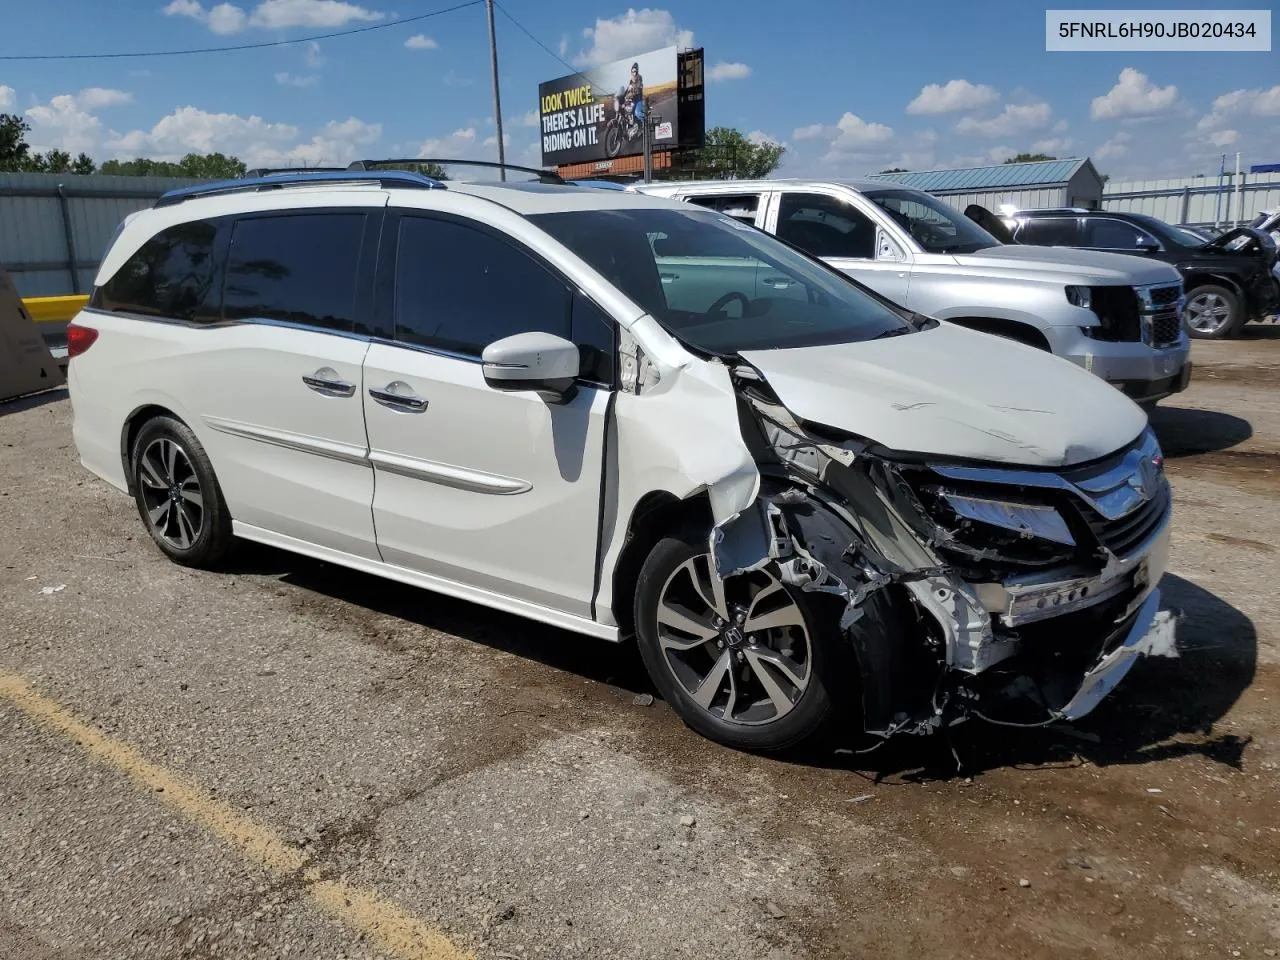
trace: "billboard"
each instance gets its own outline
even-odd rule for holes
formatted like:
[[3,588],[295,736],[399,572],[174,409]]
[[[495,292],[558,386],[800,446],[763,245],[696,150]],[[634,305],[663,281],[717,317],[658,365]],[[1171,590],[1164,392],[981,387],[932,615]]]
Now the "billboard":
[[[591,68],[539,85],[539,118],[543,166],[551,166],[596,161],[643,153],[643,127],[639,118],[646,114],[652,119],[652,151],[670,150],[680,143],[677,91],[678,84],[677,47],[673,46]],[[633,63],[638,69],[634,79],[631,70]],[[621,110],[616,109],[619,98],[623,98]]]

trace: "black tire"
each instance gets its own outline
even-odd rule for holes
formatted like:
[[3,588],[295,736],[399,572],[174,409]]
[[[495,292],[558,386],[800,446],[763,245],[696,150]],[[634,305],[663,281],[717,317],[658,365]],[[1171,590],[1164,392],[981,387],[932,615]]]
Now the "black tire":
[[607,156],[611,158],[617,157],[620,152],[622,143],[622,134],[620,126],[620,121],[614,120],[607,126],[605,140]]
[[[639,648],[649,676],[663,697],[689,727],[712,740],[733,748],[756,752],[788,751],[802,746],[814,746],[837,728],[839,720],[860,716],[859,674],[849,647],[838,631],[839,605],[826,597],[817,598],[786,586],[782,587],[802,614],[808,638],[808,682],[791,709],[778,719],[753,725],[728,721],[699,705],[675,674],[658,637],[658,610],[664,587],[683,565],[707,554],[706,532],[682,531],[665,537],[651,550],[640,571],[634,602],[634,615]],[[717,652],[707,647],[708,655],[715,657]]]
[[[157,546],[174,562],[188,567],[211,568],[226,555],[233,541],[231,517],[207,453],[187,425],[170,416],[159,416],[148,421],[139,429],[130,454],[130,466],[136,505],[141,519]],[[171,459],[166,454],[175,446],[178,453]],[[160,520],[153,521],[152,514],[159,514]],[[166,500],[169,509],[162,512]]]
[[[1237,335],[1246,320],[1238,295],[1232,290],[1217,284],[1200,284],[1187,291],[1184,312],[1184,325],[1191,338],[1219,340],[1231,338]],[[1193,314],[1193,304],[1197,303],[1198,298],[1205,300],[1209,304],[1220,303],[1225,305],[1228,312],[1226,319],[1213,329],[1198,329],[1192,326]]]

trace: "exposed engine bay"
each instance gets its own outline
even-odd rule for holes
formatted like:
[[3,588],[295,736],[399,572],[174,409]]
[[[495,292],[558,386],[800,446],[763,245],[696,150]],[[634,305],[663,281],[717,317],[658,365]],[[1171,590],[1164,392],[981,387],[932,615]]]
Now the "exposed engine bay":
[[724,579],[772,564],[784,583],[807,593],[826,595],[839,611],[839,629],[857,654],[865,730],[879,737],[929,733],[973,717],[1022,726],[1077,719],[1090,712],[1119,683],[1137,657],[1167,649],[1174,620],[1160,612],[1159,580],[1167,564],[1171,496],[1158,443],[1148,426],[1132,443],[1108,457],[1061,469],[1017,468],[898,453],[833,427],[800,420],[782,403],[759,368],[744,360],[731,366],[742,435],[760,470],[760,493],[749,507],[714,525],[709,544],[718,574]]

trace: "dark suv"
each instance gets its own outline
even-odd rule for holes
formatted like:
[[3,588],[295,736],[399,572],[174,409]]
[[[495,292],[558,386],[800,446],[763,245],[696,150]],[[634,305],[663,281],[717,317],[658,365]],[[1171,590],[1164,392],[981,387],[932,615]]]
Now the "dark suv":
[[1173,264],[1183,276],[1186,295],[1184,322],[1189,336],[1218,340],[1236,335],[1245,322],[1280,312],[1280,286],[1272,272],[1277,260],[1277,243],[1267,232],[1247,226],[1229,230],[1207,242],[1199,242],[1191,235],[1159,219],[1145,215],[1078,208],[1020,210],[1004,218],[1015,242],[1034,245],[1076,247],[1144,255]]

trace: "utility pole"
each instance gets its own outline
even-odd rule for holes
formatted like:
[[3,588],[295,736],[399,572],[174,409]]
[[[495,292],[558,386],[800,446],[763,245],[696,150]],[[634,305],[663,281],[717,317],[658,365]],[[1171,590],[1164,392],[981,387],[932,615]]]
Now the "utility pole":
[[491,62],[494,108],[494,115],[501,180],[505,181],[505,153],[499,85],[499,80],[494,13],[494,0],[486,0]]
[[643,120],[642,150],[643,160],[643,182],[647,184],[652,182],[653,167],[652,162],[652,143],[651,120],[647,108]]

